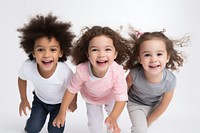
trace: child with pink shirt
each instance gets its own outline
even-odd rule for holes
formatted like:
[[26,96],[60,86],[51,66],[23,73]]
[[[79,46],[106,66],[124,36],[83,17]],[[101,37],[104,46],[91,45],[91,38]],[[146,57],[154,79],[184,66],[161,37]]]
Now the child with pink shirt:
[[90,133],[103,133],[103,123],[104,119],[102,107],[104,106],[105,111],[107,112],[108,116],[105,120],[105,123],[108,127],[107,132],[120,133],[120,128],[118,127],[117,120],[123,109],[127,100],[127,86],[126,81],[124,76],[125,72],[120,64],[122,64],[127,58],[128,53],[129,49],[127,41],[117,33],[108,27],[95,26],[91,28],[87,28],[85,32],[77,41],[72,51],[72,60],[75,65],[77,65],[76,72],[71,81],[64,95],[59,113],[53,122],[54,126],[60,127],[64,126],[66,114],[68,107],[72,100],[79,91],[86,102],[87,113],[88,119],[88,125]]

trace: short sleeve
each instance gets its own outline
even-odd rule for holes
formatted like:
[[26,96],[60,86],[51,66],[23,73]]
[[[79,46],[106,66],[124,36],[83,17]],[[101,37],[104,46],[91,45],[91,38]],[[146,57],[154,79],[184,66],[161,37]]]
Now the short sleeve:
[[86,70],[84,69],[86,68],[81,65],[79,65],[76,67],[76,71],[74,75],[73,75],[71,80],[67,88],[68,88],[68,90],[72,93],[76,93],[81,89],[84,82],[82,77],[84,77],[84,73]]
[[174,75],[169,81],[168,79],[166,90],[166,92],[168,92],[174,89],[175,89],[176,85],[176,77]]
[[25,60],[18,72],[18,77],[22,79],[23,80],[27,80],[27,77],[25,71],[27,67],[30,62],[30,60],[26,60],[26,62]]
[[127,93],[127,84],[125,78],[125,72],[123,68],[121,67],[123,66],[118,65],[117,67],[116,65],[116,69],[115,67],[113,71],[114,73],[114,83],[113,92],[115,95],[115,100],[118,101],[127,101],[128,98]]

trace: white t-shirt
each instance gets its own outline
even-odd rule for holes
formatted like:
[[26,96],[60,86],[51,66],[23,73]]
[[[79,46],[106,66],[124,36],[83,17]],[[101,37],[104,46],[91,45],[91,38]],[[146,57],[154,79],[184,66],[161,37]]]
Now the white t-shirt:
[[62,62],[58,62],[56,69],[52,76],[48,78],[44,78],[39,74],[36,61],[27,59],[23,64],[19,71],[18,76],[23,80],[28,80],[32,82],[33,84],[35,93],[38,98],[42,101],[47,104],[56,104],[61,103],[63,95],[64,95],[65,91],[67,88],[67,86],[70,81],[73,74],[72,70],[68,67],[66,63]]

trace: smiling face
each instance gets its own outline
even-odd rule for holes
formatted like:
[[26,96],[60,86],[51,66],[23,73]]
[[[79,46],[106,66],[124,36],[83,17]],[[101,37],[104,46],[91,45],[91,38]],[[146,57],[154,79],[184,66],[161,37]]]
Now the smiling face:
[[162,74],[162,70],[165,68],[166,64],[169,60],[169,56],[167,55],[166,46],[164,42],[161,40],[156,38],[151,40],[145,41],[141,44],[140,49],[139,58],[138,56],[139,61],[142,65],[145,71],[145,75],[148,76],[148,75],[151,76],[151,75],[156,76],[161,76]]
[[117,56],[117,53],[113,44],[113,40],[107,37],[102,35],[103,36],[98,36],[93,38],[89,43],[88,52],[88,58],[91,64],[92,71],[95,76],[99,77],[103,77],[106,73],[110,65],[111,64],[112,64],[114,60]]
[[38,70],[41,75],[41,76],[46,77],[50,77],[52,75],[56,68],[59,57],[62,57],[62,51],[61,53],[59,42],[54,38],[48,39],[47,37],[44,37],[37,39],[35,42],[33,56],[35,58],[38,65]]

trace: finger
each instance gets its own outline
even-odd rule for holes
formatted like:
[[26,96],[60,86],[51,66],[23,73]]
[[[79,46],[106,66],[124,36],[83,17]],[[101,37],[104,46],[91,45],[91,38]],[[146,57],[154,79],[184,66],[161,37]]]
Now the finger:
[[56,127],[56,122],[55,119],[52,123],[53,126]]
[[23,110],[23,111],[26,116],[27,116],[27,112],[25,107]]
[[28,104],[28,109],[31,110],[31,106],[29,105]]
[[63,128],[65,123],[63,122],[62,122],[61,125]]
[[59,129],[60,127],[60,122],[57,122],[56,125]]
[[119,125],[114,124],[113,127],[113,132],[116,133],[120,133],[121,129],[117,126]]
[[22,109],[19,109],[19,113],[21,117],[22,115]]
[[107,122],[105,123],[108,129],[112,129],[112,125],[109,123]]

